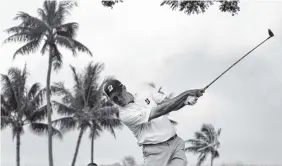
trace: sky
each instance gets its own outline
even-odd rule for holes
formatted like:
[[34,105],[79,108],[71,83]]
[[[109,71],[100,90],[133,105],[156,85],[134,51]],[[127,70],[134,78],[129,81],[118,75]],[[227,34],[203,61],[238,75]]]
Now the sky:
[[[91,61],[106,64],[102,76],[114,76],[127,85],[128,90],[134,92],[140,92],[144,83],[153,81],[168,93],[173,92],[177,94],[189,89],[203,88],[211,81],[238,59],[268,37],[267,29],[271,29],[276,35],[258,48],[209,88],[194,107],[186,107],[177,112],[172,112],[171,117],[179,123],[176,127],[178,135],[185,140],[193,138],[194,132],[200,130],[202,123],[209,123],[222,130],[220,138],[221,146],[219,150],[220,158],[215,160],[215,165],[240,162],[248,164],[273,165],[282,165],[281,151],[282,145],[282,89],[282,64],[282,1],[250,0],[241,1],[240,6],[241,10],[237,16],[220,12],[217,5],[213,6],[204,14],[188,16],[181,12],[173,11],[168,7],[160,6],[161,1],[140,0],[131,0],[117,5],[112,9],[103,7],[99,1],[89,0],[79,1],[79,6],[73,10],[72,14],[67,21],[74,21],[80,24],[77,40],[85,44],[93,52],[93,57],[83,53],[76,57],[71,56],[71,52],[61,49],[64,57],[64,65],[60,72],[52,72],[52,82],[63,81],[70,88],[73,84],[72,75],[69,68],[69,64],[81,69]],[[142,163],[142,149],[137,145],[137,141],[128,128],[124,127],[116,131],[117,135],[116,139],[106,131],[95,142],[95,162],[99,164],[109,164],[121,161],[124,156],[131,155],[135,157],[138,163]],[[47,56],[37,52],[28,56],[19,56],[12,61],[13,52],[22,44],[2,44],[0,50],[0,74],[6,73],[8,68],[12,66],[23,67],[26,62],[30,73],[28,84],[39,82],[44,86],[46,81],[47,67]],[[25,128],[25,133],[21,139],[21,166],[48,166],[47,136],[40,137],[31,133],[29,128]],[[12,26],[16,26],[18,22],[12,20],[18,11],[24,11],[36,16],[36,9],[42,6],[42,0],[7,0],[1,2],[1,29],[0,38],[1,42],[9,36],[2,31]],[[72,131],[64,135],[64,140],[54,139],[54,160],[56,166],[63,166],[70,165],[78,135],[78,131]],[[1,166],[15,166],[16,143],[12,138],[11,130],[7,128],[1,132]],[[88,135],[84,135],[78,156],[77,166],[86,166],[90,161],[90,141]],[[188,165],[195,165],[198,157],[187,153]]]

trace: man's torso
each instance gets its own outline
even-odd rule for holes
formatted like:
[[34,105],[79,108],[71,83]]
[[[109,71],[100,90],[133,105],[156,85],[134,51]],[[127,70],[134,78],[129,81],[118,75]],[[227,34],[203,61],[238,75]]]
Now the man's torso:
[[148,91],[148,93],[136,95],[134,103],[130,103],[129,105],[124,108],[120,108],[120,118],[127,127],[132,131],[134,135],[137,139],[139,145],[146,144],[155,144],[166,141],[167,140],[176,134],[175,129],[173,125],[170,121],[166,115],[160,117],[152,120],[148,122],[148,119],[150,115],[151,108],[156,106],[158,105],[154,102],[152,93]]

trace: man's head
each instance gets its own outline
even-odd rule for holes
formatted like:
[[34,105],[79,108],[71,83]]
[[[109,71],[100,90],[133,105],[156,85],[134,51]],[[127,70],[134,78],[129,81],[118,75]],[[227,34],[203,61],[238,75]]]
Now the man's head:
[[95,163],[90,163],[86,166],[99,166]]
[[104,90],[108,97],[116,104],[123,107],[134,100],[133,96],[128,92],[127,91],[125,86],[119,81],[114,79],[115,80],[111,80],[107,81],[104,87]]

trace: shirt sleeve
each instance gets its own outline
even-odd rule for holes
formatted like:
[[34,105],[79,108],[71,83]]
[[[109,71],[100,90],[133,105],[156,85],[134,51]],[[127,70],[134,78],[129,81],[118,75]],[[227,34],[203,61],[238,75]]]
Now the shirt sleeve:
[[139,125],[145,123],[147,123],[149,120],[151,109],[150,111],[148,107],[147,109],[137,110],[132,110],[128,111],[123,115],[120,116],[121,119],[124,124],[128,126],[134,126]]
[[151,94],[153,101],[157,104],[158,104],[164,101],[164,100],[168,98],[168,95],[162,92],[160,92],[162,93],[158,92],[158,90],[155,90],[151,92]]

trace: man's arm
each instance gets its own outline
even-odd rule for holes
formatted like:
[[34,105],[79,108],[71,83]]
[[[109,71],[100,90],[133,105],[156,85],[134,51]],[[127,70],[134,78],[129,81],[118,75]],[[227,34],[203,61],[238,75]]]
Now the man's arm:
[[196,96],[200,97],[201,96],[203,91],[201,90],[188,90],[173,98],[169,100],[168,100],[161,104],[156,107],[152,108],[151,111],[149,119],[149,121],[153,119],[157,118],[163,115],[167,114],[172,111],[175,111],[180,109],[186,105],[185,102],[188,96]]

